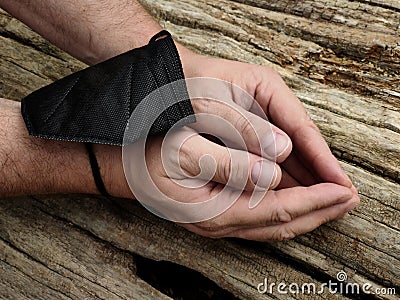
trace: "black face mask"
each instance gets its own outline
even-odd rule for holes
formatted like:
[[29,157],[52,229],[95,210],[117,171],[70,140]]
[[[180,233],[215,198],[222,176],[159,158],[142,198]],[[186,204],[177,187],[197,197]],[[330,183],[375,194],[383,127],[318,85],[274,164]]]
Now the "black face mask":
[[[177,49],[170,34],[166,31],[162,31],[151,39],[149,44],[143,47],[135,49],[68,76],[34,92],[22,100],[22,114],[30,135],[37,137],[57,140],[118,145],[122,145],[125,129],[132,113],[136,106],[149,94],[160,87],[184,78],[182,67]],[[177,91],[172,91],[167,95],[162,95],[160,101],[152,102],[143,113],[143,117],[135,123],[133,143],[137,138],[144,137],[145,128],[151,126],[150,135],[165,132],[180,120],[185,118],[181,125],[194,122],[195,118],[184,81],[181,80],[183,86]],[[146,114],[154,111],[164,111],[153,124],[146,124]],[[183,101],[179,101],[175,99],[188,99]]]

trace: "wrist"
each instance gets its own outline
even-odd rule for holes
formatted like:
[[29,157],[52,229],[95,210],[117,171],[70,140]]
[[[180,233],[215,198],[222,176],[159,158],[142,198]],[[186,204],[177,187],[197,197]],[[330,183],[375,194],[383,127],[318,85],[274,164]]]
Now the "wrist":
[[106,189],[109,194],[115,197],[126,198],[134,198],[132,193],[125,178],[123,167],[122,158],[122,148],[117,146],[94,144],[93,147],[93,151],[95,155],[98,162],[101,177],[104,183]]
[[87,48],[90,49],[91,57],[84,57],[86,58],[77,57],[90,65],[92,65],[116,56],[131,50],[137,48],[147,45],[153,35],[162,30],[162,29],[159,25],[151,20],[148,21],[148,26],[143,26],[143,30],[138,30],[138,27],[132,30],[128,27],[117,34],[111,34],[111,36],[99,36],[97,41],[91,43]]
[[90,167],[83,144],[40,139],[29,136],[21,114],[21,108],[20,103],[10,100],[0,99],[0,166],[0,196],[12,196],[32,194],[71,193],[95,193],[96,189],[91,179]]
[[200,72],[201,68],[198,67],[199,63],[198,63],[201,59],[203,56],[194,52],[187,48],[177,42],[175,42],[181,62],[185,78],[201,77],[201,73]]
[[137,1],[129,2],[130,6],[125,8],[114,15],[106,12],[104,18],[107,22],[103,21],[93,22],[93,26],[89,26],[92,38],[86,48],[91,50],[92,57],[80,59],[91,65],[95,64],[133,49],[145,46],[156,33],[163,29],[144,9]]

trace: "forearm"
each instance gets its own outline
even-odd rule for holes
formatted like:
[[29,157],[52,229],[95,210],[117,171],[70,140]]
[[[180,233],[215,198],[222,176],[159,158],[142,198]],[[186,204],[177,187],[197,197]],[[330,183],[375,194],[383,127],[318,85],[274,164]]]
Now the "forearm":
[[136,0],[73,0],[69,1],[49,0],[34,1],[30,0],[0,0],[0,6],[29,26],[51,42],[75,57],[89,64],[93,64],[129,50],[147,44],[150,38],[162,29]]
[[[29,136],[20,112],[20,103],[0,98],[0,197],[14,196],[32,194],[77,193],[98,194],[91,171],[90,165],[84,144],[71,142],[50,141]],[[121,159],[121,152],[119,147],[100,145],[95,145],[95,152],[100,166],[100,170],[107,189],[111,195],[119,197],[133,197],[124,177]]]
[[[105,1],[82,0],[66,1],[48,0],[44,1],[12,0],[0,0],[0,6],[24,22],[50,41],[76,57],[88,63],[93,64],[134,48],[147,44],[152,36],[158,32],[161,28],[136,1],[119,0]],[[99,192],[93,186],[89,163],[83,145],[42,140],[28,137],[18,108],[16,103],[7,103],[3,100],[1,111],[4,117],[0,126],[0,134],[8,133],[6,118],[10,118],[19,124],[11,132],[7,139],[2,139],[0,163],[7,161],[9,153],[13,153],[13,163],[17,162],[18,168],[14,170],[4,164],[0,175],[4,183],[0,191],[0,195],[11,195],[31,193],[61,193],[65,192],[94,193]],[[123,174],[120,148],[101,145],[96,145],[95,150],[101,168],[101,172],[108,191],[112,196],[127,197],[133,197]],[[64,162],[69,160],[74,162],[78,172],[84,172],[84,182],[80,181],[82,174],[66,172],[62,175],[54,174],[58,167],[62,167]],[[30,153],[32,147],[39,150],[25,158],[19,157],[25,153]],[[190,52],[178,45],[181,54]],[[49,159],[49,164],[45,166],[41,165]],[[28,143],[19,146],[23,141]],[[39,173],[39,177],[31,176]],[[8,106],[8,110],[2,109]]]

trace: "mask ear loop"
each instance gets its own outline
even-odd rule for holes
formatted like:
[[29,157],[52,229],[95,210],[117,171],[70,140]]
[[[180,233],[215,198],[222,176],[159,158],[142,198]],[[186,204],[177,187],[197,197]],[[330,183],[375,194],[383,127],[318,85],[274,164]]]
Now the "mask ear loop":
[[[85,143],[86,149],[88,154],[91,167],[94,180],[97,188],[101,195],[102,195],[106,197],[110,197],[112,196],[108,193],[101,176],[100,171],[100,170],[97,159],[93,151],[92,144],[90,143]],[[156,34],[150,39],[149,44],[155,43],[159,39],[167,37],[171,37],[171,35],[168,31],[164,30],[162,30]]]
[[[85,144],[89,159],[94,180],[97,188],[101,195],[105,196],[106,197],[110,197],[112,196],[108,193],[101,176],[100,171],[100,170],[97,159],[94,153],[93,148],[91,143],[85,143]],[[150,39],[149,44],[156,43],[159,39],[167,37],[171,37],[171,35],[168,31],[164,30],[162,30],[156,34]]]
[[111,197],[111,196],[107,191],[106,189],[100,173],[100,170],[97,159],[93,151],[93,148],[91,143],[85,143],[86,149],[88,154],[92,172],[95,183],[97,188],[101,195],[105,196],[106,197]]
[[156,34],[150,39],[149,44],[155,43],[158,40],[162,38],[169,37],[171,37],[171,33],[166,30],[163,30],[161,31]]

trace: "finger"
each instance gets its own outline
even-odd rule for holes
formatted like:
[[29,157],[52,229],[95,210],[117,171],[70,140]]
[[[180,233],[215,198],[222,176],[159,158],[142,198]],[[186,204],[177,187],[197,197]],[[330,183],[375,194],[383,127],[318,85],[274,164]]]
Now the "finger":
[[358,196],[358,191],[354,185],[352,185],[351,190],[353,193],[353,195]]
[[286,132],[291,138],[295,148],[301,153],[305,160],[323,180],[351,187],[351,181],[341,168],[319,131],[307,114],[306,110],[296,96],[291,91],[276,72],[269,69],[265,69],[264,75],[265,79],[263,83],[259,85],[256,98],[259,103],[268,113],[273,123]]
[[193,99],[192,103],[196,113],[196,123],[190,126],[198,131],[214,135],[221,139],[229,146],[237,147],[258,155],[273,161],[281,162],[290,154],[292,146],[290,139],[287,134],[261,117],[246,110],[234,103],[230,103],[209,99]]
[[295,179],[302,185],[305,186],[310,186],[316,184],[320,182],[321,181],[316,178],[316,176],[312,174],[307,166],[306,166],[300,161],[295,152],[292,152],[289,156],[285,161],[281,163],[281,166]]
[[210,180],[230,186],[237,189],[251,191],[255,189],[256,187],[263,190],[276,187],[279,183],[281,179],[281,171],[279,166],[275,163],[254,154],[235,149],[231,149],[214,143],[197,134],[192,136],[183,143],[180,149],[180,165],[185,172],[191,176],[205,180]]
[[342,217],[349,211],[355,208],[359,202],[359,197],[354,196],[351,200],[322,209],[314,211],[299,217],[290,222],[287,223],[260,228],[248,229],[240,229],[229,233],[227,236],[233,237],[237,237],[245,239],[261,241],[284,240],[291,239],[297,236],[311,231],[326,223]]
[[254,209],[249,209],[248,205],[251,195],[250,191],[243,193],[233,206],[212,222],[217,222],[220,224],[225,224],[227,228],[235,226],[243,228],[266,226],[284,223],[288,223],[303,215],[305,215],[311,212],[346,202],[351,199],[353,195],[350,189],[336,184],[328,183],[324,183],[309,187],[296,187],[275,191],[268,191],[263,200]]

